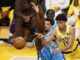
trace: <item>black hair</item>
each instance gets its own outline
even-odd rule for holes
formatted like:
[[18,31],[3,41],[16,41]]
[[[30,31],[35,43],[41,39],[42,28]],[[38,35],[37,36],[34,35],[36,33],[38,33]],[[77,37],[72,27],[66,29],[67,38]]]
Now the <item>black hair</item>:
[[45,17],[45,21],[50,21],[51,25],[54,25],[54,21],[50,20],[52,19],[46,18]]
[[67,18],[65,14],[59,14],[56,18],[57,21],[67,21]]
[[46,11],[46,14],[47,18],[52,19],[53,19],[55,15],[55,11],[52,9],[50,9]]

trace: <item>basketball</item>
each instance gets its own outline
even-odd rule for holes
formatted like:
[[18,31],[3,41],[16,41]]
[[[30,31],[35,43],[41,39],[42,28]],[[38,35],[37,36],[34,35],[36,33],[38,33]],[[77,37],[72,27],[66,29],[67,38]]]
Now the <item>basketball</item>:
[[18,37],[14,39],[14,43],[13,44],[16,49],[21,49],[25,47],[26,43],[25,39],[21,37]]

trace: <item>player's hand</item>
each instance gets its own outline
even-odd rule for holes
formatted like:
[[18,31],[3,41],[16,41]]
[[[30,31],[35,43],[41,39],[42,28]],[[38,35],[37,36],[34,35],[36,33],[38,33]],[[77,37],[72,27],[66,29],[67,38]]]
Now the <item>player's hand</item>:
[[13,39],[9,39],[11,40],[9,41],[13,43],[15,39],[16,38],[12,38]]
[[40,33],[35,33],[36,37],[36,38],[40,39],[44,38],[44,35]]
[[34,43],[30,42],[27,42],[26,44],[26,48],[27,47],[31,48],[34,47]]
[[61,50],[60,48],[55,48],[54,51],[55,53],[59,53]]
[[30,17],[32,16],[23,16],[24,21],[27,23],[30,21]]
[[38,13],[39,12],[39,8],[37,4],[36,6],[35,3],[31,2],[32,6],[33,9]]

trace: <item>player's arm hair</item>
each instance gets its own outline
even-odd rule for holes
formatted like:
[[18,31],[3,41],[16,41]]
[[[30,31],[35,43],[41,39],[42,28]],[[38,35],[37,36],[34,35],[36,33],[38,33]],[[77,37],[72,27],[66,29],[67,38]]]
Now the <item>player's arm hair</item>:
[[70,34],[69,38],[68,45],[62,48],[62,51],[64,51],[72,48],[75,38],[75,28],[74,27],[70,27]]

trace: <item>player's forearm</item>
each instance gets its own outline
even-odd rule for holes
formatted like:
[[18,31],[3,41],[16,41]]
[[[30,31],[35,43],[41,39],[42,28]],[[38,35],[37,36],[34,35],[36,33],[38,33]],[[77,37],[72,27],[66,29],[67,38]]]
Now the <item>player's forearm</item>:
[[26,45],[26,47],[34,47],[34,43],[30,42],[27,42]]
[[53,40],[46,40],[43,38],[42,37],[41,41],[44,46],[46,46]]
[[62,48],[62,51],[64,51],[72,48],[73,46],[73,44],[75,40],[75,29],[72,27],[71,26],[70,33],[69,40],[68,41],[68,45]]
[[66,50],[71,49],[72,48],[72,44],[68,44],[68,45],[60,49],[64,52]]

